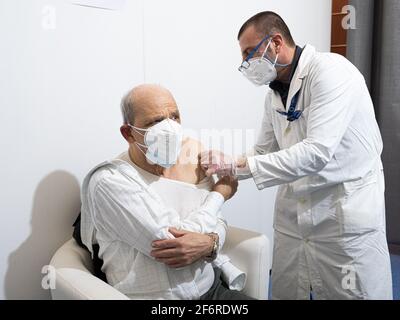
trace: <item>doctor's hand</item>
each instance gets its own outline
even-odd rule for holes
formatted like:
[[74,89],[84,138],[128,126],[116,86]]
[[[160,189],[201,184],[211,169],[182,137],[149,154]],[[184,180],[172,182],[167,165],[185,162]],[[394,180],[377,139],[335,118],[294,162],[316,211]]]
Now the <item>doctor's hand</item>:
[[233,197],[237,191],[238,186],[238,182],[235,178],[231,177],[223,177],[214,185],[212,190],[218,192],[223,196],[225,201],[227,201]]
[[212,175],[217,173],[218,177],[231,176],[235,176],[235,162],[234,158],[219,151],[215,150],[203,151],[199,156],[201,165],[201,166],[206,173],[208,177],[212,176]]
[[167,265],[172,268],[181,268],[190,265],[200,259],[209,256],[213,249],[214,241],[209,235],[170,228],[169,231],[176,239],[157,240],[152,243],[153,250],[150,255],[158,261]]

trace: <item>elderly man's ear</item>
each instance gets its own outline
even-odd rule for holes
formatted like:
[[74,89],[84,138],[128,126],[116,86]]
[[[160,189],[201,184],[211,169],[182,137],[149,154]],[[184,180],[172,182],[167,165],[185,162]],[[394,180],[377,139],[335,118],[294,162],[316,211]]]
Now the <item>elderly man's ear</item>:
[[135,142],[135,138],[133,137],[131,128],[127,125],[126,124],[120,127],[120,131],[122,135],[129,144],[130,142],[130,144]]

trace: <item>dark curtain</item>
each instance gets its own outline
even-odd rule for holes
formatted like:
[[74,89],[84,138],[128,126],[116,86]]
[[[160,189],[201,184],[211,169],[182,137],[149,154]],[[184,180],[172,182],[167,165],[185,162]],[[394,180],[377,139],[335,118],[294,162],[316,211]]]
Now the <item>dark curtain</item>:
[[400,245],[400,0],[350,0],[349,4],[356,8],[356,29],[348,30],[347,56],[360,70],[364,75],[368,84],[374,103],[377,117],[384,143],[383,161],[384,165],[386,182],[386,218],[388,239],[389,243]]

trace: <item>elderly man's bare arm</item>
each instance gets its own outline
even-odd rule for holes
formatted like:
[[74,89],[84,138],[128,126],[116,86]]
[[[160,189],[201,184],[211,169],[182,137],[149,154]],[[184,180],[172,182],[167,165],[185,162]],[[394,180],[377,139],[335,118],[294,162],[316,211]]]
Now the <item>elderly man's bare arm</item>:
[[[193,232],[171,228],[170,231],[176,238],[175,239],[161,240],[153,242],[154,250],[150,253],[155,259],[172,267],[181,267],[192,264],[200,258],[209,255],[212,248],[213,240],[209,236]],[[182,149],[176,169],[169,172],[169,178],[194,184],[198,184],[207,177],[201,165],[199,156],[204,149],[200,142],[191,138],[187,138],[183,143]],[[216,191],[223,195],[226,202],[229,199],[236,193],[237,187],[237,182],[227,176],[213,185],[211,191]]]

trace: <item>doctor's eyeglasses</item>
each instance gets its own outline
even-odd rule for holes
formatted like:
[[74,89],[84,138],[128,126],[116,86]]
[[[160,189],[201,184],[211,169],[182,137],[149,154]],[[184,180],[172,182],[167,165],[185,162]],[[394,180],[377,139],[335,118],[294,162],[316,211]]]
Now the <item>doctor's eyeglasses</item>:
[[241,72],[246,69],[250,66],[249,61],[249,60],[253,58],[265,41],[271,38],[273,36],[268,35],[267,36],[263,38],[259,44],[253,49],[242,63],[238,69]]

